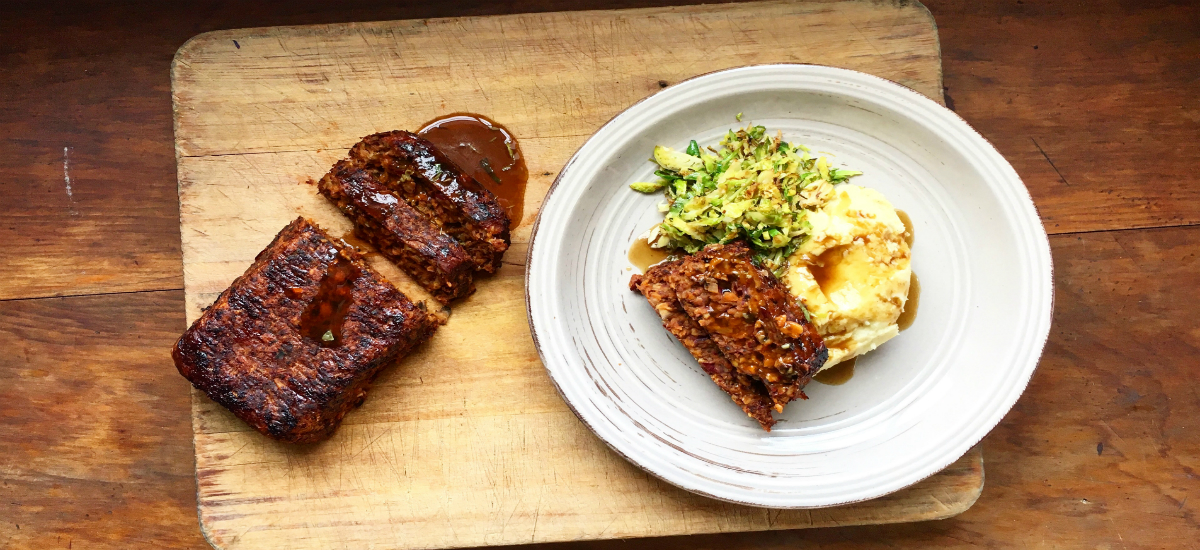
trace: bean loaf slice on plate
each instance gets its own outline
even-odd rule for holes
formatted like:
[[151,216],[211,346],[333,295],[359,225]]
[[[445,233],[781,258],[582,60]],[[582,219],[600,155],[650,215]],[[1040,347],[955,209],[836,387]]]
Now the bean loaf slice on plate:
[[736,370],[764,382],[778,412],[791,400],[806,397],[801,390],[826,361],[828,352],[822,338],[775,277],[764,269],[754,265],[749,247],[742,240],[727,244],[708,245],[698,253],[685,257],[671,276],[671,285],[676,292],[683,310],[707,332]]
[[768,431],[776,423],[771,414],[773,402],[764,385],[753,377],[737,372],[725,357],[706,331],[682,310],[675,291],[670,285],[670,277],[680,266],[681,260],[673,260],[655,265],[649,268],[644,275],[636,275],[631,279],[630,288],[645,296],[661,319],[665,328],[696,358],[702,368],[719,388],[726,392],[743,411]]

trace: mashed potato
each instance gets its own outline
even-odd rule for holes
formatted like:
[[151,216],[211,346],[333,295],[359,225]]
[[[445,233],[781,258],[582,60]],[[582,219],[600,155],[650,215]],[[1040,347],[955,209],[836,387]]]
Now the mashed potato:
[[892,205],[878,191],[849,184],[825,186],[816,190],[814,198],[824,205],[806,217],[812,227],[811,237],[792,254],[784,280],[792,293],[805,303],[818,330],[824,338],[830,354],[824,369],[868,352],[900,333],[896,322],[905,306],[911,278],[910,248],[905,238],[906,229]]

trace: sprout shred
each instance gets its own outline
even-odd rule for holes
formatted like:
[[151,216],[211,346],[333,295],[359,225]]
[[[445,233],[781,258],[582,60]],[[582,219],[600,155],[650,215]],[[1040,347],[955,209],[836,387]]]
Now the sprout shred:
[[755,252],[758,264],[780,275],[786,270],[788,257],[810,234],[811,228],[806,219],[808,213],[819,208],[835,184],[842,183],[862,172],[831,167],[826,156],[813,157],[807,147],[783,141],[781,134],[769,137],[762,125],[728,131],[718,148],[703,148],[693,139],[682,153],[660,145],[655,147],[653,159],[659,166],[656,182],[637,182],[630,187],[642,193],[664,192],[667,200],[660,208],[665,214],[663,222],[651,230],[649,240],[652,247],[681,249],[688,253],[695,253],[708,244],[745,239]]

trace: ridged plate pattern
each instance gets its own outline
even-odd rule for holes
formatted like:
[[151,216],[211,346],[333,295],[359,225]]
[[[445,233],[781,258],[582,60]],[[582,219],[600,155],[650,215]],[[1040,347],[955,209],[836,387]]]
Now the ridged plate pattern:
[[[590,137],[562,171],[539,213],[526,269],[529,320],[543,362],[565,401],[599,437],[630,461],[678,487],[723,500],[776,508],[824,507],[878,497],[916,483],[954,462],[992,429],[1019,398],[1036,366],[1050,328],[1053,295],[1049,243],[1032,201],[1016,172],[984,138],[954,113],[908,88],[867,74],[815,65],[760,65],[707,74],[672,86],[630,107]],[[857,363],[855,376],[844,386],[808,385],[809,400],[791,403],[772,432],[764,432],[711,383],[692,357],[663,328],[650,306],[626,285],[634,272],[627,258],[630,245],[662,216],[655,207],[663,198],[631,192],[629,182],[653,179],[649,151],[658,143],[682,149],[690,138],[714,146],[726,131],[751,122],[782,131],[785,138],[831,155],[834,164],[864,171],[853,183],[877,189],[913,219],[915,230],[912,265],[923,285],[916,324]]]

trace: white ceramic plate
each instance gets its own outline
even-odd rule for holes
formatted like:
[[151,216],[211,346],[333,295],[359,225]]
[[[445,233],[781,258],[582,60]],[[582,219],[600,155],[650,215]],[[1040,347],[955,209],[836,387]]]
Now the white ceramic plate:
[[[763,65],[711,73],[672,86],[630,107],[591,137],[564,168],[544,202],[535,227],[527,265],[527,301],[531,328],[543,362],[566,403],[604,442],[632,462],[678,487],[722,500],[778,508],[822,507],[870,499],[907,487],[945,468],[983,438],[1016,402],[1035,369],[1049,331],[1052,308],[1051,258],[1047,238],[1029,195],[1015,171],[989,143],[954,113],[908,88],[861,72],[811,65]],[[791,403],[771,433],[764,432],[709,380],[689,353],[663,329],[657,316],[641,296],[628,290],[630,244],[662,218],[656,207],[663,197],[634,193],[628,183],[651,180],[655,166],[647,160],[656,143],[683,149],[691,138],[713,146],[727,130],[751,123],[783,131],[785,139],[834,155],[833,163],[864,171],[853,183],[877,189],[912,217],[915,229],[912,263],[923,288],[915,325],[858,362],[853,379],[841,386],[808,385],[809,400]]]

